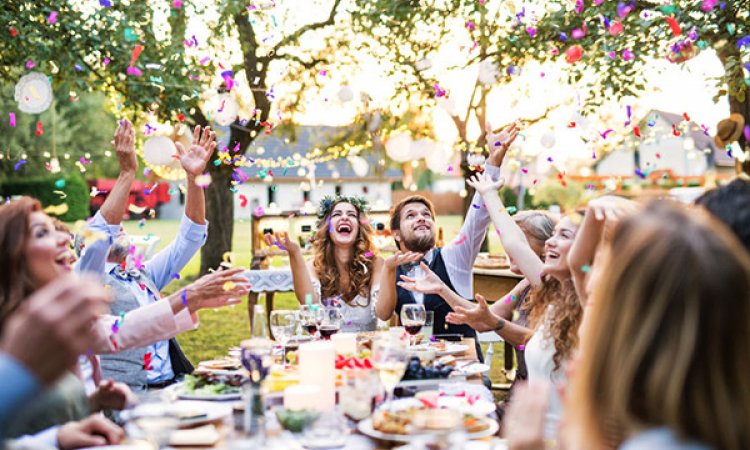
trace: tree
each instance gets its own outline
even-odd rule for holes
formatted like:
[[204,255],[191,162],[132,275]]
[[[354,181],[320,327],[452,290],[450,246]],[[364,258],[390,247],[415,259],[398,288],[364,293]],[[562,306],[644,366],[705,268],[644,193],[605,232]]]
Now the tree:
[[[304,106],[304,88],[318,83],[317,76],[340,65],[348,47],[341,42],[347,35],[345,28],[335,29],[341,0],[305,1],[276,11],[274,2],[264,0],[250,3],[233,0],[222,2],[218,12],[212,5],[176,0],[168,4],[134,1],[103,0],[85,3],[62,0],[15,0],[0,6],[0,28],[11,34],[0,42],[4,63],[0,68],[0,81],[14,82],[31,67],[51,76],[54,92],[101,90],[108,94],[118,114],[128,114],[149,126],[164,122],[210,125],[217,111],[206,98],[209,90],[230,91],[245,83],[253,98],[239,98],[243,103],[253,105],[254,109],[244,121],[238,117],[234,120],[226,147],[219,147],[209,170],[212,180],[206,191],[208,219],[210,223],[207,244],[202,248],[201,273],[218,266],[224,254],[231,250],[234,210],[231,187],[238,182],[235,175],[239,166],[252,164],[242,155],[259,133],[266,132]],[[292,79],[292,89],[285,101],[274,103],[274,82],[279,83]],[[198,22],[207,31],[205,43],[188,33],[189,24]],[[296,24],[291,32],[281,33],[277,22]]]
[[[728,96],[730,111],[742,114],[746,123],[750,123],[750,97],[747,93],[750,82],[750,67],[750,0],[740,0],[728,2],[679,0],[670,2],[644,1],[626,3],[613,1],[573,2],[556,0],[545,3],[544,10],[535,14],[525,10],[517,11],[513,31],[497,45],[498,61],[511,60],[517,65],[534,58],[544,60],[566,58],[570,64],[570,82],[576,82],[586,77],[587,89],[583,99],[584,107],[590,111],[596,109],[606,99],[636,96],[644,91],[647,82],[645,70],[653,59],[665,57],[678,65],[702,50],[713,49],[724,67],[724,75],[717,80],[717,97]],[[743,165],[737,164],[738,169],[750,173],[750,159],[746,159]],[[746,135],[739,138],[742,148],[749,149]]]

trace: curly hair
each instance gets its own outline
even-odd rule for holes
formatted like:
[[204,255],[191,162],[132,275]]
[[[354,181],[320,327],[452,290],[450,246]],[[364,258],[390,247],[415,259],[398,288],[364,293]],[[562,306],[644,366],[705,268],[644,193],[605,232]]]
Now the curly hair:
[[555,370],[559,369],[563,361],[571,356],[578,343],[578,331],[582,318],[583,310],[571,279],[560,281],[550,276],[546,276],[541,287],[532,290],[528,300],[522,307],[529,312],[530,320],[530,327],[533,331],[547,319],[548,309],[550,305],[554,308],[554,319],[547,322],[551,325],[545,329],[545,338],[553,339],[555,350],[553,361]]
[[[330,212],[333,211],[334,203],[329,210],[328,214],[320,221],[313,243],[314,256],[313,265],[321,284],[321,295],[323,299],[340,295],[344,301],[353,306],[369,306],[370,302],[368,292],[372,276],[373,256],[378,252],[372,240],[373,229],[367,220],[364,224],[361,219],[363,212],[355,205],[358,215],[359,231],[354,244],[353,256],[348,266],[349,279],[348,284],[342,292],[339,285],[340,275],[335,260],[334,245],[329,235]],[[366,305],[359,305],[351,303],[358,294],[368,299]],[[347,202],[341,200],[336,203]]]

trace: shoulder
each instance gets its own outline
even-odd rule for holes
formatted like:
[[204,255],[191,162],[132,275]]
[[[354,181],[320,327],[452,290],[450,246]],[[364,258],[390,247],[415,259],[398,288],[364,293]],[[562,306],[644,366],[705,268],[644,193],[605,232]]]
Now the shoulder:
[[631,437],[620,447],[620,450],[711,450],[711,447],[692,441],[686,441],[679,439],[670,429],[663,427],[658,428],[649,429]]

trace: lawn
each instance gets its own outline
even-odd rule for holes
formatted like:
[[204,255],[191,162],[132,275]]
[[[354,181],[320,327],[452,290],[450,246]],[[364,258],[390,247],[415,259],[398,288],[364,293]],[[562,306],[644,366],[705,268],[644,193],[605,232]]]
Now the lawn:
[[[247,311],[247,298],[242,304],[217,310],[203,310],[199,312],[201,324],[198,330],[180,335],[179,341],[187,356],[195,363],[200,361],[225,355],[228,348],[249,337],[249,325]],[[157,251],[166,246],[177,234],[179,221],[153,220],[140,227],[137,221],[129,221],[122,223],[130,235],[152,235],[161,239],[156,246]],[[236,221],[234,229],[232,260],[238,265],[248,266],[252,259],[250,240],[250,221]],[[169,294],[194,280],[200,269],[200,256],[198,252],[182,271],[180,280],[176,280],[166,287],[164,293]],[[458,216],[440,216],[437,223],[444,227],[444,234],[446,241],[456,237],[463,219]],[[503,344],[496,344],[490,377],[495,382],[504,382],[501,372],[502,366]],[[278,293],[275,297],[275,309],[297,309],[298,305],[293,293]],[[494,233],[490,233],[490,248],[494,253],[501,250],[498,238]],[[277,257],[271,262],[275,266],[285,266],[285,258]]]

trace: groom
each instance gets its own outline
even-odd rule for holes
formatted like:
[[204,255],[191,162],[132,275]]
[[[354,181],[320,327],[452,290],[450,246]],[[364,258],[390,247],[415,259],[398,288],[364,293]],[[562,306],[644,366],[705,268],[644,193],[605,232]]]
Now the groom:
[[[451,289],[466,299],[473,299],[473,282],[472,267],[484,239],[491,219],[478,192],[473,199],[458,237],[443,248],[436,248],[436,228],[434,207],[429,200],[419,195],[407,197],[393,207],[390,217],[391,231],[400,252],[386,259],[380,289],[377,309],[380,320],[389,320],[394,311],[399,315],[404,304],[423,304],[426,310],[434,312],[433,334],[453,333],[476,339],[476,332],[470,326],[449,324],[444,319],[453,309],[437,294],[425,294],[408,291],[397,285],[402,275],[419,278],[425,275],[418,265],[404,263],[414,259],[409,256],[415,253],[423,254],[423,262]],[[490,154],[486,162],[485,171],[494,181],[499,178],[501,164],[507,149],[512,143],[517,133],[515,124],[496,134],[487,125],[487,138]],[[480,347],[476,341],[477,357],[483,361]]]

